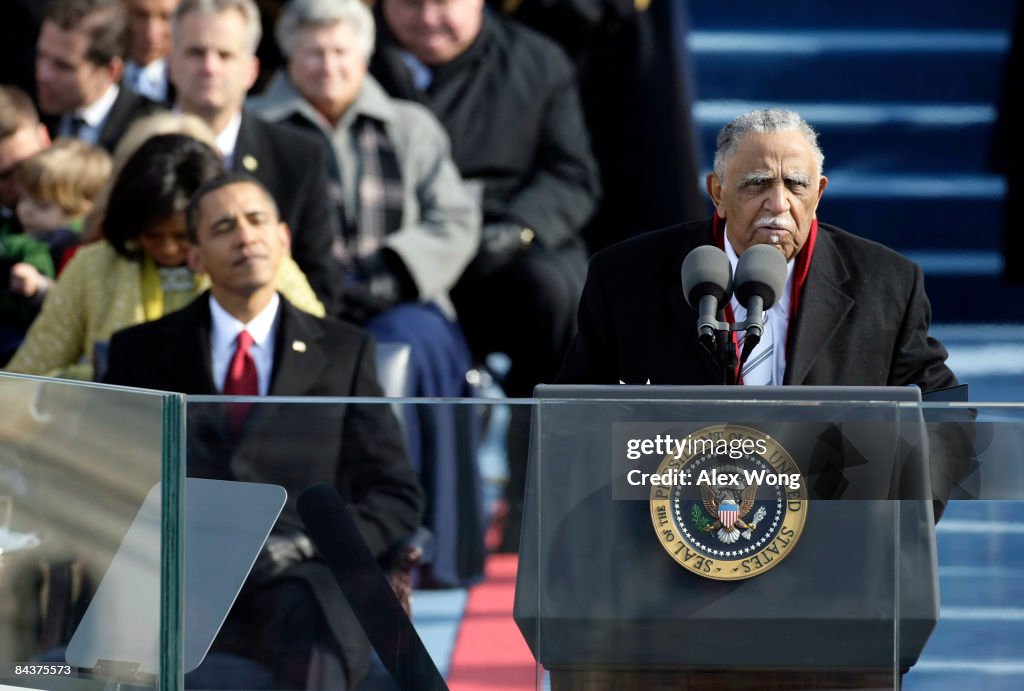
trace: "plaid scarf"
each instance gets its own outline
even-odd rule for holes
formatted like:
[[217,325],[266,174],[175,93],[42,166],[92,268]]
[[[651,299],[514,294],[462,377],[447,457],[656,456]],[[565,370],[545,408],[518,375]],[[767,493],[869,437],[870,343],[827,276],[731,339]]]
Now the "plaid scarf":
[[382,123],[368,117],[359,117],[354,125],[361,164],[361,172],[356,195],[357,206],[354,225],[348,214],[341,214],[343,221],[341,246],[335,248],[339,260],[348,265],[379,250],[385,236],[401,228],[403,213],[403,189],[401,169],[392,141],[388,136]]

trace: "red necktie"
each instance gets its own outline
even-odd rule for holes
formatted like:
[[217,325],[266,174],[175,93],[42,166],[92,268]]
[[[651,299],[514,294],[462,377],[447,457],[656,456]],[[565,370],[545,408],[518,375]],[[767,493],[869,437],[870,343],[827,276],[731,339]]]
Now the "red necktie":
[[[252,335],[244,330],[238,334],[236,350],[229,365],[222,391],[223,395],[234,396],[255,396],[259,395],[258,375],[255,362],[250,351],[254,341]],[[230,426],[235,434],[239,434],[243,426],[251,404],[228,404],[228,417]]]

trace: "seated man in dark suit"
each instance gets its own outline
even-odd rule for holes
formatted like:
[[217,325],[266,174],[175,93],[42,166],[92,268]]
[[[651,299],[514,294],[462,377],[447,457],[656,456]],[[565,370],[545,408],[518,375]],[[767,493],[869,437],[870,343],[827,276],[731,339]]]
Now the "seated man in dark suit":
[[335,313],[343,281],[331,253],[337,230],[328,203],[326,152],[322,141],[313,135],[283,124],[268,123],[243,110],[246,94],[257,78],[258,62],[254,54],[261,35],[259,12],[253,0],[182,0],[172,18],[173,46],[170,64],[170,78],[176,89],[176,107],[182,112],[194,114],[206,121],[217,136],[217,143],[229,169],[249,172],[268,188],[292,234],[292,254],[329,314]]
[[157,104],[120,84],[124,70],[124,58],[127,47],[127,21],[121,0],[54,0],[47,6],[36,46],[36,84],[39,109],[46,117],[52,136],[72,136],[112,152],[133,119],[155,109]]
[[[246,406],[190,406],[188,468],[190,476],[280,484],[290,493],[286,506],[211,650],[271,666],[275,688],[309,688],[307,682],[327,669],[343,670],[348,684],[355,685],[368,670],[369,645],[340,590],[306,538],[294,499],[306,486],[323,481],[334,485],[347,501],[370,551],[378,557],[419,524],[424,499],[389,405]],[[297,310],[275,291],[273,278],[288,245],[288,231],[264,186],[245,174],[233,173],[208,182],[198,190],[189,205],[190,262],[211,278],[211,291],[169,317],[114,334],[105,382],[194,394],[359,397],[382,395],[375,374],[374,342],[367,332],[338,321],[319,319]],[[337,675],[325,686],[339,689]]]
[[[775,245],[789,263],[783,297],[766,314],[765,336],[749,356],[743,384],[790,385],[918,385],[924,392],[957,384],[954,374],[945,366],[946,350],[928,334],[930,311],[920,267],[893,251],[817,220],[816,209],[828,182],[822,171],[824,157],[813,129],[794,111],[764,110],[740,116],[720,130],[713,172],[707,176],[707,189],[717,212],[712,219],[684,224],[637,236],[594,255],[578,313],[579,330],[558,379],[559,383],[724,384],[721,368],[697,340],[697,313],[687,305],[679,277],[683,259],[696,247],[713,244],[727,251],[734,272],[738,257],[755,244]],[[734,297],[727,309],[737,322],[746,318],[746,311]],[[759,359],[764,366],[749,367]]]

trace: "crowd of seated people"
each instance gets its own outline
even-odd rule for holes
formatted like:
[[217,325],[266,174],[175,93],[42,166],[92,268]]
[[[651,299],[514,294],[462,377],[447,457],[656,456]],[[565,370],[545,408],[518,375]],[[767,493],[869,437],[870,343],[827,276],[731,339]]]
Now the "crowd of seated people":
[[[210,288],[210,277],[191,259],[186,210],[191,196],[210,180],[231,172],[250,176],[268,192],[287,231],[289,250],[274,281],[278,292],[301,311],[353,323],[383,341],[412,345],[411,395],[431,398],[473,395],[466,375],[492,352],[506,352],[512,365],[502,384],[508,396],[529,397],[535,385],[554,379],[571,338],[588,254],[580,233],[597,207],[601,193],[571,63],[554,42],[486,9],[482,0],[382,0],[374,10],[359,0],[290,0],[280,5],[273,27],[260,22],[267,5],[250,0],[49,0],[35,41],[34,95],[12,85],[0,85],[0,264],[2,279],[0,336],[9,352],[7,371],[87,380],[101,377],[109,340],[122,329],[160,319],[190,305]],[[466,421],[440,407],[422,411],[404,433],[413,465],[427,489],[426,523],[436,530],[439,555],[449,549],[453,559],[436,574],[437,584],[464,584],[482,576],[483,537],[479,477],[466,484],[451,471],[477,473],[475,463],[442,466],[441,456],[467,453],[453,431]],[[509,502],[514,511],[521,500],[528,420],[511,424]],[[264,35],[275,35],[283,63],[261,66],[272,77],[259,94],[254,90],[261,67],[255,55]],[[466,530],[445,504],[461,483],[476,529]],[[465,560],[467,535],[481,558]]]

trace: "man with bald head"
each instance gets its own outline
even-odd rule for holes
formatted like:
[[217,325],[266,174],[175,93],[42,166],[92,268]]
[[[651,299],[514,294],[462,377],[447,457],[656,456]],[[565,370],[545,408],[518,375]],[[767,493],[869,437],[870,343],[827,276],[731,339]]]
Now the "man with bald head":
[[[722,368],[697,340],[697,314],[686,302],[680,280],[681,263],[694,248],[710,244],[725,250],[734,272],[739,256],[756,244],[776,246],[788,263],[784,292],[765,316],[765,335],[747,361],[759,360],[762,366],[742,371],[741,383],[771,385],[916,385],[926,392],[958,383],[945,364],[946,350],[927,334],[931,314],[920,267],[883,246],[818,221],[816,210],[829,181],[823,174],[824,157],[813,129],[794,111],[762,110],[737,117],[720,131],[713,171],[707,177],[707,190],[716,210],[713,219],[683,224],[642,235],[606,249],[593,257],[579,310],[579,329],[558,379],[559,383],[724,384]],[[736,322],[745,319],[746,312],[734,297],[729,307]]]

